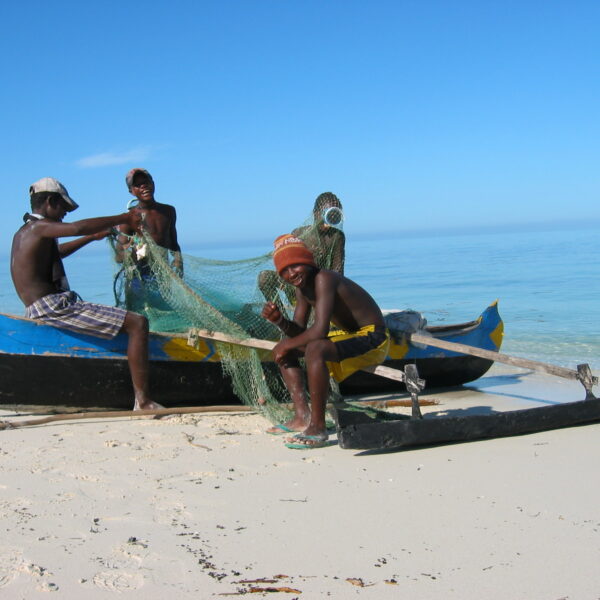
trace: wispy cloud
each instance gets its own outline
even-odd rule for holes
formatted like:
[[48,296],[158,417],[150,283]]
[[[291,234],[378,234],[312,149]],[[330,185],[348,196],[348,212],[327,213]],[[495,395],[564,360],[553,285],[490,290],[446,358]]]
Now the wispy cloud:
[[149,157],[151,149],[150,147],[138,147],[121,153],[115,152],[110,152],[100,153],[79,159],[74,163],[81,168],[94,168],[124,164],[143,161]]

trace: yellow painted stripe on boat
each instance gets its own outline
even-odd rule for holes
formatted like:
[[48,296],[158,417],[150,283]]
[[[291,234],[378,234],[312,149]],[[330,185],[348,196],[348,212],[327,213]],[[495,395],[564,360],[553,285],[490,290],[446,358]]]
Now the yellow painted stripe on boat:
[[498,351],[500,349],[502,342],[503,338],[503,334],[504,328],[503,321],[500,321],[497,327],[491,332],[489,336],[492,341],[495,345]]
[[218,362],[220,359],[217,353],[213,353],[213,357],[207,358],[211,353],[211,349],[204,340],[198,340],[198,348],[193,347],[188,344],[186,339],[180,339],[174,338],[166,342],[163,347],[164,352],[171,358],[178,361],[195,362]]

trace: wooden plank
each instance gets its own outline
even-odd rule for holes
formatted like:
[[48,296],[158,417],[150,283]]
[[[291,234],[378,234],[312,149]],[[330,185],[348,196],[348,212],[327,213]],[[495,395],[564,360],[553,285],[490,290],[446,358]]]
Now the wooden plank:
[[204,329],[191,329],[188,335],[188,344],[193,345],[194,336],[211,340],[259,349],[271,350],[275,347],[276,342],[254,338],[240,338],[221,332],[211,331]]
[[254,411],[254,408],[243,405],[219,405],[215,406],[187,407],[180,407],[157,409],[153,410],[103,411],[76,413],[67,413],[59,414],[28,420],[8,420],[0,421],[0,430],[7,429],[12,429],[40,425],[58,421],[70,421],[86,419],[118,418],[125,417],[137,417],[156,416],[161,417],[170,415],[218,412],[237,413]]
[[393,380],[403,382],[405,379],[404,374],[401,370],[395,369],[381,365],[365,367],[361,370],[371,373]]
[[[194,345],[194,338],[197,337],[230,344],[240,345],[257,349],[272,350],[275,346],[277,342],[253,338],[239,338],[220,332],[216,332],[203,329],[191,329],[188,335],[188,344]],[[402,382],[406,380],[402,371],[381,365],[366,367],[361,370],[383,377]],[[420,380],[424,384],[424,380]]]

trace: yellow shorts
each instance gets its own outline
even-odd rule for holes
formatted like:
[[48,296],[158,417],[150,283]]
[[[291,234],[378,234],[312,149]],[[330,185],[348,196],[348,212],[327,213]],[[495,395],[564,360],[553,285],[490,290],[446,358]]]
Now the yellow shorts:
[[368,325],[355,332],[338,331],[331,331],[327,338],[334,343],[338,351],[339,362],[326,362],[331,376],[337,381],[341,382],[355,372],[365,367],[379,364],[385,360],[389,349],[390,341],[389,331],[385,327]]

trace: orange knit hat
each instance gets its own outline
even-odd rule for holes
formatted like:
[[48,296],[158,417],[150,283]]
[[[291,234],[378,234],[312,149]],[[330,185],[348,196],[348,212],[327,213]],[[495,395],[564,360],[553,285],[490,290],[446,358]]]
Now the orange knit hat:
[[316,267],[313,255],[301,239],[290,234],[285,234],[276,238],[274,245],[273,259],[276,269],[279,274],[288,266],[296,264],[304,264]]

